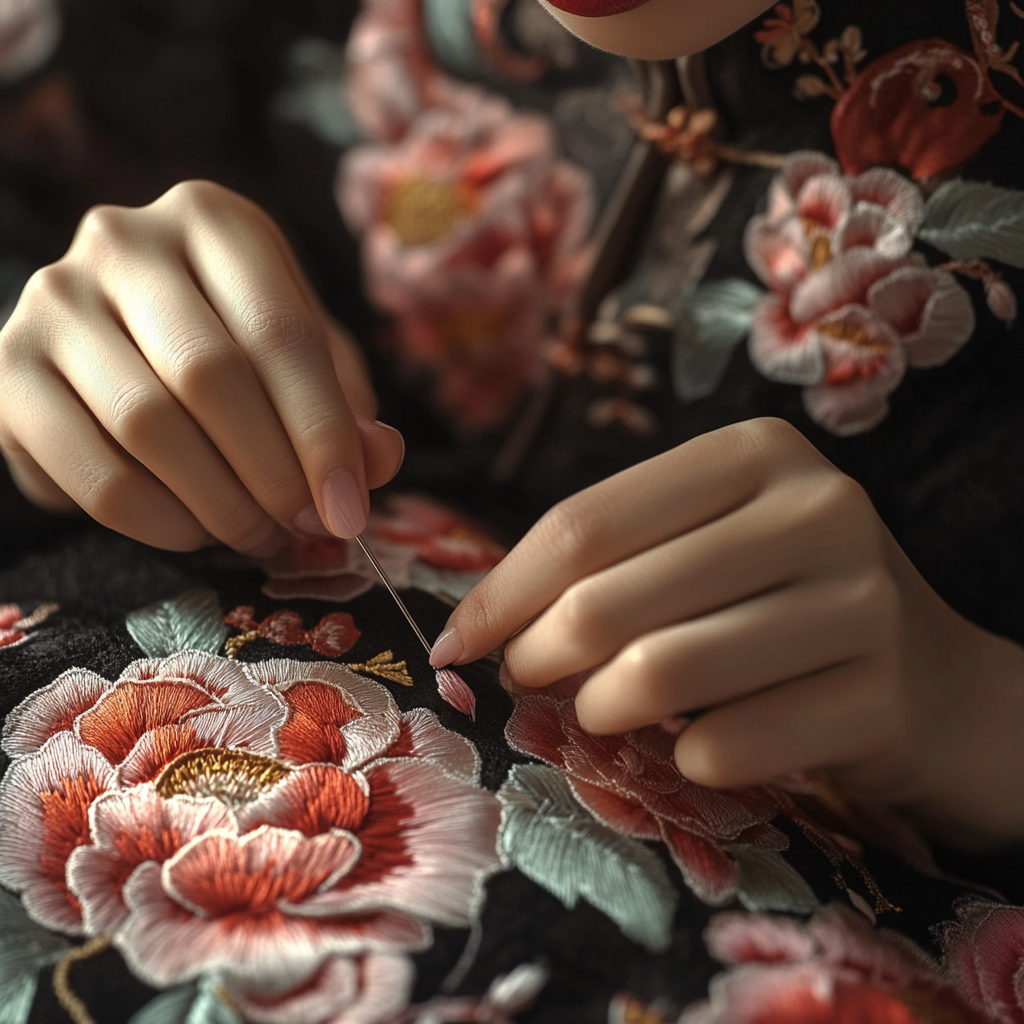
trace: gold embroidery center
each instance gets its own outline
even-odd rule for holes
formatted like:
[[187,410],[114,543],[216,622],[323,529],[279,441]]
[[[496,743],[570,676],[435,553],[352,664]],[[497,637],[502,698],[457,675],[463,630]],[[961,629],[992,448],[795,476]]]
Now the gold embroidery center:
[[890,347],[885,343],[872,341],[864,329],[845,321],[836,321],[818,325],[819,332],[828,337],[851,344],[860,349],[880,354],[886,353]]
[[187,752],[174,759],[163,771],[155,784],[158,793],[165,799],[181,794],[197,797],[213,797],[230,806],[241,806],[256,799],[260,793],[273,787],[290,773],[290,769],[273,759],[247,751],[225,748],[207,748],[200,750]]
[[443,239],[474,212],[474,205],[467,190],[455,184],[423,178],[409,177],[398,182],[390,189],[385,202],[385,219],[405,247],[425,246]]

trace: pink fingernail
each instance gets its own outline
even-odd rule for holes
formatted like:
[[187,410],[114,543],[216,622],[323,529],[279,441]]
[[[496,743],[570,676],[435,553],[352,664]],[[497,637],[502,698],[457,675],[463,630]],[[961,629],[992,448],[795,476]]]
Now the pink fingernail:
[[428,663],[435,668],[443,667],[452,663],[463,653],[464,643],[458,630],[454,627],[450,627],[439,636],[432,647]]
[[364,531],[367,522],[360,490],[352,473],[344,469],[334,471],[328,476],[323,487],[323,505],[328,527],[332,534],[343,539],[352,539]]
[[401,442],[402,448],[401,457],[399,461],[399,467],[404,460],[406,448],[404,436],[399,430],[379,420],[375,420],[373,425],[386,430],[396,435]]
[[310,503],[295,516],[294,525],[299,532],[318,537],[332,537],[331,532],[324,526],[314,503]]

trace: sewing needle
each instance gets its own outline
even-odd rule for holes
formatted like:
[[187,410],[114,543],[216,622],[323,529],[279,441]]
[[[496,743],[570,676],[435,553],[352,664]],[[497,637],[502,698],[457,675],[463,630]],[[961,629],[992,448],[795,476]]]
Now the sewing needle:
[[431,654],[432,647],[415,621],[383,568],[361,536],[357,535],[355,539],[364,554],[370,562],[386,588],[398,606],[428,654]]

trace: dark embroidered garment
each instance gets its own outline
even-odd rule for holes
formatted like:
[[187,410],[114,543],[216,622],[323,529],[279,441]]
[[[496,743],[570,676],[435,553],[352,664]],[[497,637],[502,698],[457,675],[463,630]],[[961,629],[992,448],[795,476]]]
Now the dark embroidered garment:
[[[208,176],[253,197],[280,221],[327,304],[367,342],[387,419],[411,438],[403,475],[372,517],[368,539],[428,633],[550,503],[617,470],[721,425],[764,414],[786,418],[868,491],[887,525],[938,593],[974,622],[1024,644],[1022,346],[1013,310],[1024,283],[1024,97],[1018,53],[1024,14],[1010,2],[914,4],[785,2],[697,59],[636,67],[576,44],[531,1],[368,0],[361,9],[313,0],[202,5],[131,0],[25,5],[27,29],[0,53],[0,287],[6,304],[32,269],[58,257],[89,204],[148,202],[181,177]],[[222,550],[175,556],[32,510],[5,479],[0,597],[0,1021],[209,1024],[420,1024],[478,1022],[1016,1021],[1023,1018],[1024,913],[990,888],[953,879],[897,814],[859,804],[818,778],[712,792],[678,775],[670,721],[615,738],[586,735],[566,697],[507,695],[490,658],[464,668],[468,691],[434,670],[357,547],[336,540],[298,541],[261,566]],[[957,862],[957,872],[1024,898],[1013,858]]]

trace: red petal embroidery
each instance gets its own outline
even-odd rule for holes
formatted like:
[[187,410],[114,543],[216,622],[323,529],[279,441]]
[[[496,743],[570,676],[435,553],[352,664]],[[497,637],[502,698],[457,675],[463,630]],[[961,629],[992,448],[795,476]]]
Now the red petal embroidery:
[[347,746],[339,728],[361,717],[359,711],[350,704],[339,689],[316,682],[297,682],[281,695],[289,706],[289,717],[278,733],[278,746],[280,755],[291,764],[306,764],[314,762],[342,764]]

